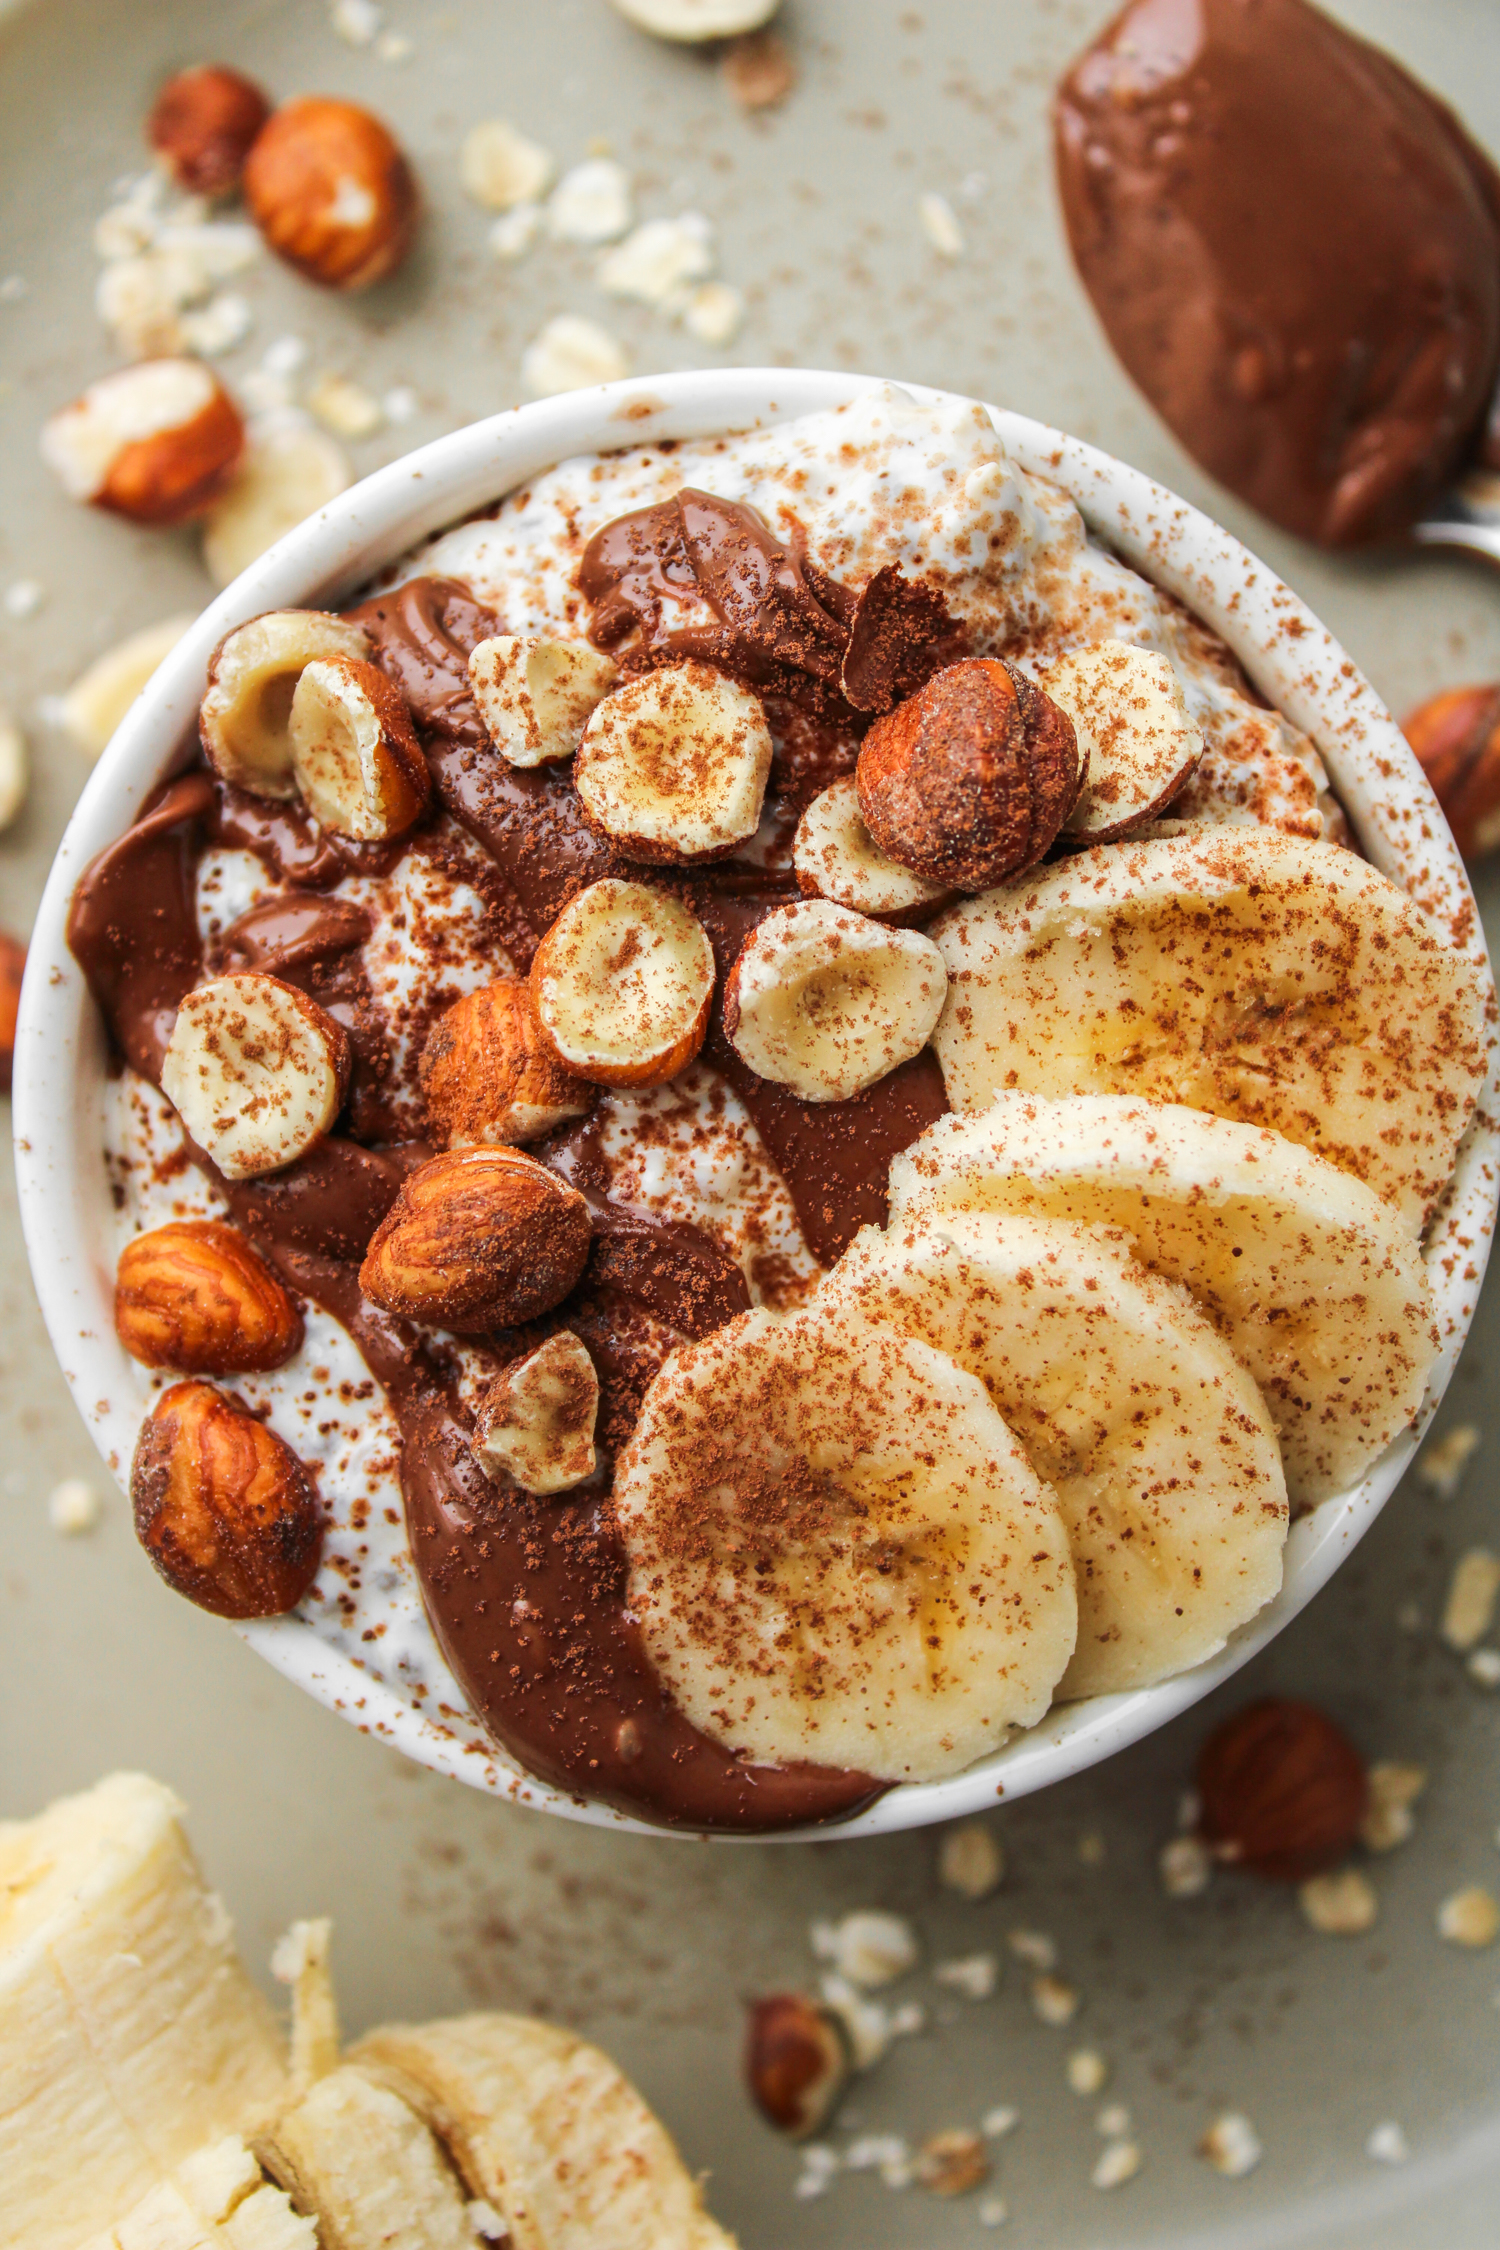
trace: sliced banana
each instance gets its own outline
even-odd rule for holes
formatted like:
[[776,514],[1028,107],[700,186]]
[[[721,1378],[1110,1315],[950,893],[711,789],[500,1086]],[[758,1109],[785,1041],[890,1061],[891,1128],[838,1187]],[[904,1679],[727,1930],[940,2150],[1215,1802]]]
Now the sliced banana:
[[528,768],[574,757],[589,715],[618,682],[618,665],[584,641],[566,641],[530,636],[497,636],[480,642],[469,655],[468,672],[480,713],[493,744],[511,765]]
[[475,1452],[483,1467],[509,1475],[523,1491],[542,1496],[569,1489],[593,1474],[596,1464],[595,1432],[600,1392],[597,1370],[587,1348],[573,1331],[557,1330],[532,1354],[504,1371],[487,1389],[478,1409]]
[[1041,677],[1041,688],[1072,719],[1080,750],[1086,753],[1086,782],[1063,827],[1096,843],[1110,840],[1162,812],[1188,782],[1204,753],[1204,738],[1189,718],[1181,686],[1166,656],[1111,638],[1070,652]]
[[200,738],[209,762],[225,781],[262,796],[290,800],[298,794],[289,718],[298,681],[309,663],[339,657],[365,660],[371,645],[362,629],[333,614],[316,611],[278,611],[264,614],[229,632],[210,658],[207,689],[200,706]]
[[304,801],[321,827],[357,840],[374,841],[401,834],[422,812],[430,787],[428,771],[405,702],[391,681],[370,662],[338,655],[307,663],[297,681],[287,724],[295,778]]
[[134,633],[95,659],[58,700],[58,717],[70,740],[92,758],[101,755],[125,716],[161,664],[194,622],[192,614],[179,614]]
[[734,2250],[730,2240],[704,2211],[698,2189],[664,2129],[627,2079],[601,2051],[569,2032],[524,2018],[491,2013],[418,2026],[389,2025],[370,2034],[351,2051],[350,2060],[401,2096],[445,2143],[471,2194],[489,2203],[504,2218],[512,2250]]
[[344,1099],[351,1065],[351,1044],[341,1026],[302,991],[262,972],[249,971],[213,979],[190,992],[180,1005],[163,1062],[161,1084],[190,1136],[228,1178],[241,1179],[280,1169],[297,1159],[331,1128]]
[[[264,2184],[225,2219],[219,2232],[219,2242],[230,2250],[320,2250],[318,2226],[313,2218],[297,2213],[284,2191]],[[128,2250],[123,2241],[120,2250]]]
[[618,12],[647,32],[664,39],[690,43],[737,36],[766,24],[777,11],[781,0],[613,0]]
[[948,1212],[861,1233],[812,1300],[830,1327],[853,1318],[896,1325],[978,1375],[1036,1471],[1054,1491],[1069,1534],[1078,1593],[1078,1644],[1057,1691],[1065,1699],[1144,1686],[1208,1658],[1279,1589],[1287,1518],[1286,1493],[1274,1429],[1254,1382],[1193,1302],[1135,1261],[1126,1238],[1051,1220]]
[[836,1321],[800,1311],[784,1319],[756,1310],[675,1355],[656,1378],[616,1472],[615,1506],[630,1566],[629,1600],[655,1665],[692,1723],[748,1758],[777,1765],[806,1759],[895,1781],[929,1780],[960,1771],[1042,1713],[1072,1653],[1078,1615],[1067,1538],[1055,1504],[976,1378],[927,1345],[862,1316],[851,1302]]
[[301,2209],[315,2215],[320,2250],[477,2250],[460,2183],[430,2129],[399,2095],[348,2063],[329,2073],[255,2142],[261,2163]]
[[952,893],[894,861],[877,846],[861,818],[856,779],[850,775],[830,785],[809,803],[799,821],[793,843],[793,864],[801,890],[864,914],[878,917],[903,915],[938,904]]
[[270,2114],[284,2096],[284,2062],[272,2014],[241,1968],[223,1906],[206,1892],[178,1820],[182,1808],[170,1791],[143,1776],[118,1773],[85,1794],[59,1800],[34,1820],[0,1824],[0,2171],[5,2239],[32,2250],[71,2250],[116,2221],[201,2148]]
[[347,455],[335,441],[296,409],[261,417],[249,427],[247,446],[231,484],[209,513],[204,527],[203,556],[208,573],[218,587],[227,586],[290,530],[322,508],[350,485],[351,471]]
[[1396,885],[1348,850],[1260,828],[1222,827],[1158,840],[1097,847],[1026,881],[954,907],[932,927],[953,981],[934,1041],[953,1108],[980,1111],[1003,1089],[1045,1095],[1123,1093],[1174,1102],[1272,1129],[1357,1175],[1398,1205],[1415,1231],[1445,1184],[1482,1083],[1487,1061],[1486,994],[1471,962],[1441,940],[1418,908]]
[[703,664],[692,662],[646,673],[600,701],[588,719],[574,760],[573,777],[587,817],[629,857],[651,863],[682,863],[722,857],[753,836],[758,825],[772,758],[772,739],[759,698],[724,675]]
[[704,1043],[716,973],[713,950],[704,928],[686,903],[640,883],[605,877],[582,891],[559,915],[533,958],[529,987],[536,1021],[557,1063],[583,1081],[612,1086],[654,1086],[671,1080],[695,1058]]
[[1430,1288],[1419,1249],[1395,1210],[1362,1182],[1276,1134],[1173,1105],[1104,1096],[1050,1100],[1003,1094],[980,1116],[943,1118],[891,1166],[892,1221],[946,1224],[955,1212],[1022,1212],[1123,1229],[1146,1264],[1192,1291],[1259,1385],[1277,1428],[1292,1502],[1307,1507],[1357,1481],[1418,1410],[1437,1345]]
[[823,899],[810,899],[769,912],[744,943],[726,982],[723,1007],[724,1032],[743,1061],[759,1076],[816,1103],[851,1099],[921,1051],[931,1037],[942,1011],[948,983],[943,957],[936,945],[919,932],[888,926]]

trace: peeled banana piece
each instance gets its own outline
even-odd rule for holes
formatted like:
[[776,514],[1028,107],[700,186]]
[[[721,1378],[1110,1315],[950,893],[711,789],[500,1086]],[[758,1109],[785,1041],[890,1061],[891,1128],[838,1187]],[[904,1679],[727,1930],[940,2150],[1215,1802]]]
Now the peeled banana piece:
[[401,2096],[447,2145],[469,2188],[504,2218],[511,2250],[733,2250],[733,2244],[703,2209],[700,2194],[665,2130],[628,2080],[602,2052],[572,2033],[526,2018],[486,2013],[416,2027],[386,2026],[353,2047],[349,2060]]
[[1070,1539],[1078,1596],[1078,1644],[1055,1693],[1065,1699],[1141,1687],[1207,1659],[1279,1590],[1287,1522],[1286,1492],[1275,1434],[1255,1383],[1189,1297],[1137,1263],[1124,1236],[1051,1219],[948,1212],[862,1231],[810,1302],[831,1327],[861,1319],[892,1323],[948,1355],[979,1378],[1059,1505]]
[[1216,827],[1167,838],[1099,846],[1010,886],[958,904],[931,927],[951,973],[948,1003],[933,1039],[953,1109],[979,1111],[1001,1090],[1052,1096],[1116,1093],[1170,1101],[1273,1130],[1357,1176],[1398,1206],[1415,1234],[1444,1187],[1484,1079],[1489,1047],[1484,983],[1471,960],[1443,939],[1405,892],[1350,850],[1257,826]]
[[320,2250],[476,2250],[477,2237],[458,2178],[428,2127],[404,2100],[351,2063],[330,2071],[255,2141],[260,2162],[302,2209],[317,2211]]
[[804,1759],[900,1782],[957,1773],[1043,1713],[1073,1651],[1077,1611],[1068,1539],[1056,1505],[978,1380],[928,1344],[843,1306],[833,1322],[817,1304],[784,1318],[757,1309],[674,1355],[655,1379],[616,1470],[615,1509],[630,1567],[628,1598],[656,1667],[695,1726],[757,1762],[782,1765]]
[[204,1886],[180,1825],[181,1805],[169,1790],[144,1776],[117,1773],[86,1793],[60,1800],[33,1821],[0,1823],[0,2245],[5,2250],[72,2250],[128,2213],[195,2151],[273,2110],[284,2094],[284,2064],[274,2018],[238,1961],[227,1913]]
[[1003,1092],[978,1116],[942,1118],[891,1166],[892,1221],[942,1223],[951,1212],[1014,1212],[1122,1228],[1145,1263],[1190,1290],[1259,1384],[1278,1432],[1291,1501],[1307,1507],[1353,1484],[1418,1411],[1438,1344],[1430,1288],[1419,1247],[1395,1209],[1354,1176],[1274,1133],[1178,1106],[1103,1095],[1058,1100]]

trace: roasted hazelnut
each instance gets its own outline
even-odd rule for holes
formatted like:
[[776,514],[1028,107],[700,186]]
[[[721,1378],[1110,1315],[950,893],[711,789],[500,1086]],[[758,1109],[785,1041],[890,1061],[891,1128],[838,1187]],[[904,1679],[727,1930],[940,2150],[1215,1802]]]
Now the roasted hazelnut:
[[1462,855],[1476,861],[1500,845],[1500,683],[1496,684],[1448,690],[1431,698],[1407,715],[1402,727],[1448,821]]
[[850,2074],[846,2036],[833,2013],[800,1994],[782,1993],[749,2003],[744,2062],[745,2078],[753,2101],[770,2123],[796,2140],[811,2136],[830,2115]]
[[1367,1807],[1368,1785],[1363,1761],[1341,1729],[1317,1708],[1297,1701],[1266,1699],[1244,1708],[1216,1731],[1203,1746],[1197,1770],[1202,1836],[1219,1857],[1279,1881],[1300,1882],[1339,1863],[1356,1840]]
[[250,148],[272,111],[259,87],[239,73],[223,65],[203,65],[179,72],[161,88],[147,122],[147,137],[180,186],[193,193],[213,198],[227,195],[237,187]]
[[526,981],[506,978],[462,998],[443,1014],[428,1037],[421,1061],[421,1082],[430,1124],[450,1147],[469,1144],[513,1145],[536,1140],[568,1120],[587,1115],[595,1103],[595,1089],[560,1065],[536,1023]]
[[942,2197],[953,2197],[969,2192],[983,2183],[989,2176],[989,2161],[982,2138],[970,2129],[947,2129],[928,2136],[917,2153],[916,2178],[928,2191]]
[[401,149],[381,120],[353,103],[311,95],[292,101],[274,113],[256,138],[245,165],[243,187],[249,213],[273,252],[311,281],[345,292],[363,290],[389,275],[405,257],[415,237],[420,202],[413,174]]
[[0,1094],[11,1092],[19,1004],[26,959],[26,947],[9,933],[0,931]]
[[236,1228],[216,1221],[175,1221],[133,1239],[122,1253],[116,1275],[115,1326],[123,1347],[143,1365],[194,1375],[267,1372],[282,1366],[301,1345],[303,1321],[286,1290]]
[[513,1148],[468,1148],[438,1156],[411,1173],[371,1242],[360,1272],[360,1287],[371,1301],[393,1315],[472,1334],[536,1318],[560,1303],[579,1279],[590,1250],[591,1222],[586,1199],[554,1172]]
[[101,378],[43,425],[40,452],[69,496],[147,526],[174,526],[206,511],[228,486],[245,445],[242,417],[212,370],[194,358],[162,358],[142,361]]
[[131,1490],[136,1534],[160,1575],[178,1592],[213,1614],[238,1619],[278,1615],[292,1608],[306,1592],[317,1571],[323,1539],[323,1517],[311,1482],[299,1457],[234,1395],[205,1382],[189,1380],[164,1392],[141,1431],[132,1467]]
[[974,892],[1019,874],[1040,860],[1053,843],[1075,802],[1083,776],[1074,727],[1064,713],[1024,676],[1000,660],[974,659],[946,667],[871,728],[860,751],[856,775],[861,816],[873,839],[888,856],[934,884]]

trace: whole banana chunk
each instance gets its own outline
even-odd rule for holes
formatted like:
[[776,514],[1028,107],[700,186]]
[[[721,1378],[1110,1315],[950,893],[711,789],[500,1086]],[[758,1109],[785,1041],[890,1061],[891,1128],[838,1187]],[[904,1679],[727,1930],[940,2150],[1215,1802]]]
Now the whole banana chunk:
[[1489,1065],[1491,987],[1471,958],[1445,941],[1403,890],[1347,849],[1254,826],[1218,827],[1169,838],[1101,846],[954,907],[931,927],[951,973],[948,1001],[934,1040],[952,1107],[980,1111],[1003,1089],[1050,1096],[1117,1093],[1170,1101],[1273,1129],[1363,1179],[1398,1206],[1415,1233],[1446,1183]]
[[0,2223],[3,2250],[72,2250],[134,2207],[199,2148],[273,2110],[283,2095],[284,2063],[273,2017],[240,1965],[223,1905],[206,1891],[179,1822],[181,1807],[171,1791],[142,1775],[116,1774],[84,1794],[59,1800],[35,1820],[0,1824]]
[[1078,1612],[1067,1536],[1055,1504],[978,1380],[940,1352],[843,1304],[835,1321],[819,1306],[783,1318],[755,1310],[673,1356],[655,1380],[616,1471],[615,1506],[630,1565],[629,1600],[657,1668],[693,1724],[752,1760],[775,1765],[808,1760],[893,1781],[929,1780],[960,1771],[1043,1713],[1072,1653]]
[[1259,1384],[1277,1429],[1291,1502],[1307,1507],[1355,1483],[1418,1410],[1438,1345],[1429,1283],[1418,1245],[1395,1208],[1358,1179],[1277,1134],[1180,1106],[1113,1096],[1043,1097],[1002,1093],[978,1116],[943,1118],[892,1164],[892,1219],[946,1224],[949,1212],[1016,1212],[1122,1228],[1145,1263],[1190,1290]]
[[480,2014],[418,2026],[386,2025],[353,2047],[349,2060],[404,2099],[444,2143],[472,2195],[488,2203],[505,2221],[511,2250],[733,2250],[733,2243],[704,2211],[697,2184],[686,2171],[669,2136],[629,2081],[601,2051],[569,2032],[514,2015]]
[[1078,1592],[1078,1645],[1056,1693],[1067,1699],[1140,1687],[1207,1659],[1279,1589],[1288,1515],[1275,1431],[1253,1380],[1190,1298],[1136,1262],[1126,1237],[1053,1219],[945,1213],[863,1230],[808,1306],[835,1329],[857,1320],[889,1322],[947,1354],[980,1379],[1057,1500],[1070,1538]]

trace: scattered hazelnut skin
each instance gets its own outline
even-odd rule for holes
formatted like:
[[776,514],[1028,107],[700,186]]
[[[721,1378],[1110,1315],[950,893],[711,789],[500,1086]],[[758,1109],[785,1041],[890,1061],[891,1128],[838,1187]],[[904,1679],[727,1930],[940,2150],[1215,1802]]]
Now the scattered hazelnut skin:
[[26,957],[26,947],[9,933],[0,930],[0,1093],[8,1094],[11,1090],[19,1002]]
[[1218,1855],[1274,1880],[1298,1883],[1337,1864],[1356,1840],[1369,1798],[1364,1763],[1339,1726],[1312,1705],[1270,1698],[1245,1707],[1211,1735],[1200,1753],[1196,1779],[1202,1807],[1200,1832]]
[[123,1348],[142,1364],[190,1375],[267,1372],[282,1366],[301,1345],[304,1323],[285,1289],[237,1229],[217,1221],[173,1222],[132,1239],[121,1255],[116,1277],[115,1324]]
[[180,72],[162,86],[147,120],[147,141],[166,162],[177,184],[189,192],[213,198],[227,195],[237,187],[250,148],[271,113],[270,104],[258,86],[238,72],[221,65],[203,65]]
[[238,1619],[281,1615],[302,1599],[318,1569],[323,1537],[322,1515],[311,1481],[298,1457],[234,1395],[205,1382],[189,1380],[164,1392],[142,1430],[132,1466],[131,1493],[137,1536],[159,1574],[178,1592],[213,1614]]
[[861,816],[870,834],[888,856],[931,882],[975,893],[1022,872],[1040,860],[1053,843],[1075,802],[1084,777],[1072,722],[1043,692],[1001,660],[975,659],[946,667],[869,730],[859,754],[856,776]]
[[830,2117],[850,2074],[846,2038],[833,2014],[800,1994],[782,1993],[749,2003],[744,2059],[746,2083],[756,2106],[771,2124],[795,2140],[810,2137]]
[[434,1158],[410,1174],[370,1243],[360,1273],[360,1287],[370,1300],[394,1316],[435,1324],[462,1333],[481,1333],[535,1319],[561,1302],[579,1279],[588,1256],[592,1230],[587,1201],[557,1174],[514,1148],[462,1148]]
[[249,214],[273,252],[309,280],[346,293],[365,289],[392,273],[412,247],[420,210],[415,178],[399,146],[381,120],[353,103],[312,95],[291,101],[274,113],[256,138],[244,167],[243,188]]
[[1500,683],[1444,691],[1413,710],[1403,722],[1403,730],[1431,785],[1465,859],[1478,860],[1500,845]]

